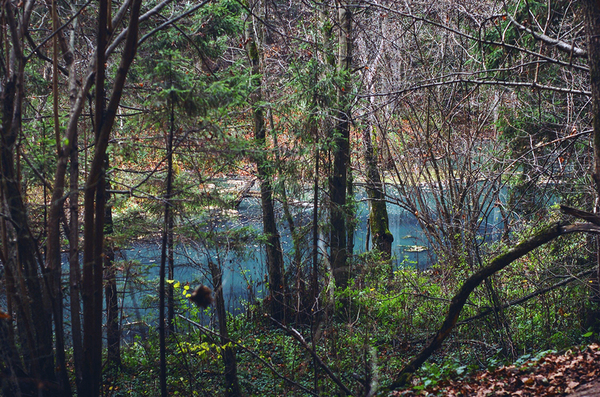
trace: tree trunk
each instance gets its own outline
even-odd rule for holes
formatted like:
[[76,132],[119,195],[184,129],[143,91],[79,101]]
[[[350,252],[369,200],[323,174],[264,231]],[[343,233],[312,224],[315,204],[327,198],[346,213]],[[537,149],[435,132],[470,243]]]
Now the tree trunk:
[[[52,282],[38,271],[43,268],[37,247],[30,229],[27,213],[19,186],[20,182],[15,169],[15,144],[20,133],[22,122],[22,106],[24,95],[24,75],[25,59],[22,47],[24,33],[28,27],[33,3],[27,1],[21,12],[15,16],[12,3],[8,3],[3,6],[4,18],[10,30],[10,41],[12,45],[1,89],[2,123],[0,134],[0,179],[3,195],[4,216],[8,219],[6,232],[9,240],[16,241],[9,256],[17,260],[8,260],[5,265],[13,267],[9,271],[15,281],[15,294],[11,299],[15,307],[25,374],[22,376],[36,381],[21,384],[23,393],[40,393],[40,395],[51,395],[60,393],[60,387],[56,384],[52,328],[52,297],[47,287]],[[38,390],[37,384],[44,385]]]
[[[600,4],[594,0],[582,0],[583,13],[585,16],[585,26],[591,91],[592,109],[593,144],[594,154],[594,167],[593,176],[597,198],[595,212],[600,212],[600,108]],[[597,272],[599,284],[600,286],[600,237],[596,236],[598,272]],[[600,296],[600,291],[594,291],[595,295]]]
[[83,270],[84,331],[83,340],[84,359],[81,395],[95,397],[99,395],[102,370],[101,360],[102,342],[102,290],[103,263],[102,259],[104,238],[104,210],[105,200],[104,171],[106,150],[128,71],[136,53],[141,0],[134,0],[131,6],[127,36],[120,64],[116,74],[110,99],[105,112],[101,112],[104,107],[104,95],[97,92],[103,91],[104,79],[99,77],[103,72],[105,65],[103,57],[106,40],[106,33],[107,27],[106,0],[101,0],[99,22],[99,38],[97,47],[96,104],[95,128],[96,132],[95,150],[84,191],[84,247]]
[[391,259],[393,236],[389,229],[389,220],[383,187],[376,160],[374,153],[372,142],[371,126],[363,129],[364,157],[367,170],[366,190],[370,205],[369,223],[372,236],[373,247],[383,255],[383,259],[387,260]]
[[352,260],[354,249],[354,236],[356,229],[357,218],[356,217],[356,204],[354,196],[354,178],[351,163],[351,156],[349,156],[349,160],[347,168],[347,200],[346,211],[347,243],[347,262]]
[[279,183],[283,212],[289,228],[292,239],[293,259],[293,264],[292,268],[295,269],[296,286],[295,287],[294,307],[296,322],[300,313],[304,311],[305,295],[306,291],[305,274],[302,268],[302,240],[303,235],[298,227],[297,229],[290,207],[286,184],[286,177],[285,170],[282,169],[282,161],[279,154],[279,146],[277,132],[274,125],[272,112],[269,110],[269,115],[270,129],[273,137],[273,141],[275,149],[276,163],[278,168],[277,171],[280,177]]
[[[168,167],[165,211],[165,215],[167,239],[166,243],[167,247],[168,275],[168,279],[174,280],[174,238],[173,231],[174,227],[173,204],[171,199],[173,195],[173,145],[175,126],[174,101],[171,97],[170,122],[170,127],[167,145],[167,161]],[[173,284],[166,285],[167,291],[167,335],[174,333],[174,317],[175,313],[174,292]],[[167,218],[167,208],[169,213]]]
[[[81,384],[83,359],[80,292],[81,274],[79,259],[79,166],[78,139],[78,131],[76,127],[70,139],[70,151],[65,151],[64,155],[69,157],[70,164],[69,169],[70,180],[69,190],[69,240],[69,281],[72,343],[73,349],[73,360],[76,389],[80,390]],[[77,96],[77,75],[72,56],[69,66],[69,97],[71,108],[70,117],[73,117]],[[74,53],[77,24],[77,17],[73,22],[73,32],[70,39],[70,53]],[[72,12],[76,12],[75,4],[71,4]]]
[[271,169],[266,151],[266,132],[263,107],[259,104],[262,100],[262,85],[260,75],[260,66],[259,43],[253,26],[251,14],[248,19],[246,32],[247,40],[247,52],[251,63],[253,78],[256,88],[252,94],[249,101],[253,109],[253,123],[254,137],[257,152],[254,159],[257,165],[258,176],[260,181],[261,203],[263,214],[263,230],[266,240],[267,265],[269,284],[269,295],[271,316],[279,321],[283,321],[285,317],[285,288],[283,255],[276,223],[271,181],[272,177]]
[[[213,282],[213,288],[215,295],[215,304],[217,313],[220,337],[222,345],[226,345],[229,341],[227,325],[227,314],[224,299],[222,285],[222,272],[220,266],[210,262],[208,264],[211,274]],[[230,345],[223,349],[222,355],[225,369],[224,375],[225,379],[225,395],[228,397],[237,397],[242,395],[239,385],[237,374],[237,366],[235,349]]]
[[171,202],[172,190],[173,168],[173,158],[172,154],[173,146],[174,124],[173,105],[173,98],[170,97],[171,114],[170,125],[166,146],[167,156],[167,170],[165,199],[164,218],[164,224],[161,253],[161,258],[159,280],[159,332],[160,354],[160,374],[161,396],[167,397],[166,372],[166,324],[165,311],[166,291],[165,287],[167,258],[167,254],[172,223],[171,220]]
[[[115,255],[113,244],[109,242],[106,246],[105,251],[104,264],[106,284],[105,288],[107,319],[106,331],[107,335],[107,368],[119,370],[121,367],[120,344],[121,334],[119,326],[119,311],[116,275],[117,271],[114,263]],[[105,235],[109,235],[114,234],[112,212],[112,205],[108,204],[105,208]],[[106,201],[110,202],[110,183],[106,182]],[[108,154],[107,157],[106,167],[108,168]]]
[[338,56],[338,72],[344,82],[341,86],[338,95],[338,104],[337,125],[333,132],[333,169],[330,181],[330,226],[331,230],[330,241],[330,260],[336,283],[336,287],[346,288],[348,281],[349,273],[347,265],[347,230],[346,226],[347,208],[347,175],[350,157],[349,139],[350,125],[350,109],[348,95],[350,87],[350,78],[352,55],[352,13],[348,4],[340,4],[338,19],[340,26]]
[[74,368],[77,390],[81,388],[81,383],[83,359],[82,340],[80,291],[81,277],[81,273],[79,259],[79,194],[78,190],[79,186],[79,159],[77,147],[77,141],[73,142],[75,150],[71,150],[70,167],[70,194],[69,198],[70,218],[69,227],[70,231],[69,240],[69,273],[70,295],[71,327],[72,336]]
[[[81,394],[92,397],[98,396],[100,391],[102,364],[101,350],[102,346],[102,283],[103,263],[102,256],[104,252],[103,246],[104,200],[104,171],[105,150],[100,153],[95,152],[93,163],[97,163],[96,170],[89,170],[84,192],[84,240],[82,292],[83,304],[83,347],[84,359]],[[95,138],[96,152],[100,147],[101,130],[104,118],[105,74],[105,49],[107,45],[107,0],[99,0],[98,30],[96,47],[95,96],[94,134]]]

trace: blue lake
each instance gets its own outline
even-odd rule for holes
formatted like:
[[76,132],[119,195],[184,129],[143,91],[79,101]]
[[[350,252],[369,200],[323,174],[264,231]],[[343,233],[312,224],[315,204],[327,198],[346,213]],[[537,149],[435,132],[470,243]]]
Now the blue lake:
[[[193,288],[199,283],[212,285],[207,263],[210,260],[221,265],[223,269],[223,292],[230,312],[239,314],[244,308],[243,301],[252,301],[254,297],[263,297],[267,272],[265,264],[266,256],[263,249],[257,241],[246,243],[243,256],[227,248],[225,243],[217,252],[212,249],[203,247],[202,242],[183,243],[176,244],[174,257],[175,267],[174,279]],[[388,204],[389,227],[394,237],[393,250],[395,266],[399,267],[408,265],[423,268],[428,267],[434,259],[430,251],[408,252],[410,246],[427,246],[426,237],[414,216],[397,205]],[[128,262],[135,261],[137,269],[144,272],[146,280],[157,280],[161,253],[160,242],[153,243],[143,242],[119,251],[116,259]],[[225,214],[215,214],[217,229],[226,230],[250,226],[260,232],[262,228],[260,201],[256,198],[247,198],[242,201],[237,211],[230,211]],[[354,255],[367,251],[367,237],[368,207],[365,199],[359,199]],[[125,294],[130,296],[127,300],[132,307],[144,306],[156,296],[155,283],[145,288],[139,284],[137,288],[132,288]],[[287,267],[292,259],[292,244],[289,231],[283,218],[282,209],[277,207],[282,246]],[[307,205],[294,206],[295,222],[309,224],[312,218],[312,208]],[[500,214],[494,211],[488,217],[488,225],[493,228],[498,228],[501,223]],[[311,266],[311,242],[307,243],[303,257],[307,268]],[[321,253],[325,249],[323,243]],[[128,286],[122,282],[126,290]]]

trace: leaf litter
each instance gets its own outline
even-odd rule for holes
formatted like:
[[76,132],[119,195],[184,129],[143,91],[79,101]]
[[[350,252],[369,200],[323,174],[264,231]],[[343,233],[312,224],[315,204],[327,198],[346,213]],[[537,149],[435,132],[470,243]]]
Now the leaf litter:
[[596,342],[583,349],[572,349],[562,354],[556,353],[551,353],[537,360],[528,361],[518,366],[513,365],[500,367],[494,370],[479,372],[459,380],[449,379],[427,387],[393,392],[391,396],[397,397],[402,396],[408,397],[415,396],[447,396],[462,397],[473,396],[477,397],[498,396],[559,396],[568,395],[582,397],[600,396],[600,383],[598,379],[600,372],[600,346]]

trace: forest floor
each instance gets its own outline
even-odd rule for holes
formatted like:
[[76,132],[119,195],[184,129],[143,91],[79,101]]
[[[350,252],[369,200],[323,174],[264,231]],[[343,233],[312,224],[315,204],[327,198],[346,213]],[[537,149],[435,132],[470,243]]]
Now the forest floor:
[[562,354],[556,353],[549,354],[536,361],[529,361],[518,367],[513,365],[501,367],[494,370],[475,373],[459,380],[447,380],[420,390],[418,386],[414,389],[396,392],[391,395],[396,397],[403,396],[474,396],[478,397],[491,396],[560,396],[565,395],[581,397],[600,396],[600,346],[595,343],[583,349],[572,349]]

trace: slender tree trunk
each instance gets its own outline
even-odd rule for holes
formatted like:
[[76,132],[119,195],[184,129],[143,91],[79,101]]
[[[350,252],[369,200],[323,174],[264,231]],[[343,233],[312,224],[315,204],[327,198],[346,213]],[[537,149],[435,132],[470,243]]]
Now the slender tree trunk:
[[166,298],[165,289],[167,253],[168,247],[171,222],[171,202],[172,190],[173,168],[173,158],[172,154],[173,144],[174,125],[173,104],[173,98],[171,97],[169,102],[171,107],[171,115],[170,126],[167,141],[167,168],[166,187],[164,217],[164,225],[162,242],[161,257],[159,280],[159,331],[160,353],[160,374],[161,396],[167,397],[166,371],[166,333],[165,302]]
[[[167,240],[167,275],[168,279],[173,280],[174,278],[174,234],[173,230],[174,226],[174,219],[173,208],[169,217],[169,223],[167,229],[168,233]],[[166,285],[167,291],[167,336],[173,334],[175,331],[175,321],[174,323],[175,312],[174,289],[172,284]]]
[[[59,384],[64,396],[72,395],[66,365],[64,337],[63,315],[62,270],[60,254],[60,220],[64,215],[63,203],[64,183],[64,177],[55,183],[52,197],[50,215],[47,225],[47,233],[46,268],[48,269],[51,288],[54,324],[55,330],[55,341],[57,360],[56,366]],[[60,128],[58,102],[59,93],[58,88],[58,34],[53,37],[53,75],[52,79],[53,95],[53,114],[57,156],[62,157],[62,146],[60,142]],[[51,12],[54,32],[58,30],[59,26],[56,1],[51,1]],[[65,166],[63,161],[59,166]]]
[[[105,289],[107,318],[106,322],[107,336],[107,367],[110,369],[121,369],[120,345],[121,335],[120,329],[118,297],[117,293],[116,268],[114,263],[115,255],[113,244],[109,242],[106,246],[105,252],[104,263],[106,284]],[[110,235],[114,233],[112,213],[112,205],[108,204],[105,208],[105,225],[104,229],[105,235]],[[110,183],[106,182],[106,189],[107,191],[106,196],[107,202],[110,202]],[[107,154],[106,169],[109,165],[108,156]]]
[[70,299],[71,319],[71,327],[73,350],[73,358],[75,377],[77,390],[80,390],[82,376],[83,356],[81,318],[80,287],[81,281],[81,273],[79,259],[79,195],[78,191],[79,187],[79,159],[77,147],[77,141],[73,142],[75,150],[71,150],[70,167],[70,194],[69,201],[70,205],[69,266]]
[[293,269],[295,269],[296,286],[295,287],[294,308],[296,320],[303,310],[305,301],[304,297],[306,292],[305,275],[302,268],[302,235],[300,231],[296,226],[293,215],[290,208],[286,185],[286,177],[285,170],[282,169],[282,162],[278,151],[279,146],[277,133],[274,126],[272,111],[269,112],[270,129],[272,133],[277,167],[280,178],[280,189],[283,212],[289,228],[292,239],[293,259]]
[[8,397],[13,397],[21,396],[21,389],[19,384],[17,371],[19,371],[20,365],[17,351],[12,339],[11,325],[8,319],[0,319],[0,360],[3,364],[4,379],[2,383],[2,387],[1,391],[3,396]]
[[[364,161],[366,169],[366,191],[370,206],[369,223],[366,245],[368,250],[369,238],[371,239],[373,248],[381,253],[383,260],[391,261],[393,236],[389,229],[389,218],[385,199],[384,188],[378,166],[377,157],[373,142],[376,142],[377,130],[377,124],[375,99],[372,95],[369,99],[371,106],[371,112],[367,117],[369,124],[362,131],[362,139],[364,147]],[[384,19],[381,23],[381,41],[375,56],[370,62],[369,68],[365,72],[365,87],[368,93],[373,92],[374,79],[380,62],[386,52],[387,46],[386,34],[385,30],[388,23],[387,14],[378,16]],[[393,275],[390,261],[390,275]]]
[[352,55],[352,15],[349,4],[344,3],[339,6],[338,20],[340,27],[338,53],[338,72],[342,77],[344,82],[338,93],[338,104],[337,125],[334,130],[333,141],[333,170],[330,182],[330,226],[331,230],[330,243],[330,260],[336,283],[336,287],[346,288],[348,281],[349,273],[347,265],[347,228],[346,221],[347,213],[346,209],[347,199],[347,180],[350,157],[349,139],[350,123],[350,107],[348,101],[348,92],[350,88],[350,78]]
[[[170,129],[167,144],[167,162],[168,166],[167,185],[165,208],[165,215],[167,239],[166,243],[167,247],[168,275],[168,279],[174,280],[174,238],[173,233],[174,225],[173,204],[172,200],[173,192],[173,145],[175,126],[174,101],[171,97],[170,122]],[[167,284],[167,335],[174,333],[174,317],[175,313],[174,292],[173,284]],[[169,207],[169,217],[166,216],[167,207]]]
[[[83,357],[81,318],[80,287],[81,281],[81,273],[79,259],[79,167],[78,140],[78,133],[76,129],[71,139],[71,149],[68,154],[70,158],[69,173],[70,177],[69,212],[69,228],[70,232],[69,239],[69,276],[70,294],[71,328],[73,352],[73,359],[76,388],[80,391],[82,375]],[[77,94],[77,76],[72,57],[69,67],[69,98],[72,111],[70,117],[73,117],[73,110],[76,104]],[[77,17],[73,22],[73,32],[70,39],[70,52],[74,53],[77,23]],[[75,5],[71,4],[72,12],[76,12]]]
[[[0,349],[1,359],[6,365],[5,369],[7,376],[7,381],[3,385],[2,392],[7,396],[20,396],[21,394],[17,373],[22,366],[18,351],[15,343],[14,326],[14,320],[11,316],[10,318],[0,320]],[[18,298],[13,271],[17,266],[13,257],[14,249],[10,249],[7,231],[6,218],[2,218],[0,221],[2,247],[0,249],[0,260],[3,264],[5,286],[7,305],[6,309],[7,313],[11,314],[16,312],[18,307],[21,307],[20,299]],[[4,190],[0,188],[0,197],[4,203]]]
[[253,127],[257,153],[255,157],[260,182],[261,200],[263,215],[263,230],[266,240],[267,265],[269,281],[269,294],[272,317],[280,321],[284,321],[285,315],[285,287],[283,255],[276,223],[271,180],[273,176],[266,151],[266,132],[263,107],[259,104],[262,100],[262,94],[260,74],[260,61],[258,37],[256,37],[251,14],[247,22],[247,52],[251,62],[253,78],[256,88],[251,95],[250,102],[253,108]]
[[[27,212],[19,186],[20,182],[15,167],[16,141],[21,132],[22,120],[22,107],[24,96],[24,77],[25,59],[22,47],[25,33],[29,26],[29,18],[33,9],[33,2],[27,1],[17,15],[12,2],[3,6],[4,18],[10,32],[10,54],[3,70],[7,72],[0,91],[2,125],[0,132],[0,180],[3,193],[3,215],[8,218],[7,229],[8,240],[15,241],[13,252],[8,255],[16,260],[8,260],[5,266],[13,266],[9,271],[14,278],[17,289],[12,298],[15,308],[23,358],[25,376],[36,381],[36,386],[23,384],[23,393],[34,392],[44,395],[58,395],[61,387],[56,384],[52,328],[52,297],[49,290],[52,285],[46,274],[39,274],[42,268],[42,260],[30,229]],[[43,385],[41,389],[37,390],[38,381]]]
[[312,301],[313,309],[317,311],[318,305],[318,294],[319,296],[318,279],[319,270],[318,261],[319,233],[318,219],[319,221],[319,169],[320,155],[318,135],[316,135],[315,148],[315,156],[313,188],[313,217],[312,254],[312,264],[311,283]]
[[[582,0],[581,4],[584,10],[588,60],[589,67],[592,104],[592,121],[593,133],[594,165],[593,178],[595,183],[596,195],[596,212],[600,212],[600,5],[598,1],[592,0]],[[600,237],[596,236],[598,272],[597,270],[598,284],[600,286]],[[600,295],[600,291],[594,291],[595,295]]]
[[351,158],[349,155],[349,161],[347,171],[347,195],[346,216],[347,238],[347,262],[350,261],[351,262],[354,250],[354,236],[356,229],[356,208],[354,200],[354,180],[353,173],[351,167]]
[[[105,151],[101,153],[95,153],[93,162],[99,164],[92,177],[92,171],[88,172],[84,193],[84,241],[82,293],[83,303],[83,345],[84,361],[82,379],[82,394],[92,397],[99,396],[100,388],[102,367],[101,363],[102,333],[101,315],[102,311],[102,283],[104,243],[103,235],[104,213],[104,159]],[[95,100],[94,131],[96,150],[99,148],[101,132],[104,117],[105,75],[105,49],[107,45],[107,0],[99,0],[98,30],[97,35],[96,51]]]
[[[215,304],[217,313],[220,337],[222,345],[226,345],[229,340],[227,324],[227,314],[224,300],[222,284],[222,272],[220,266],[210,262],[208,264],[212,277],[215,296]],[[226,397],[237,397],[242,396],[237,375],[237,366],[235,350],[230,344],[223,349],[222,355],[225,369],[224,378],[225,376],[225,393]]]

